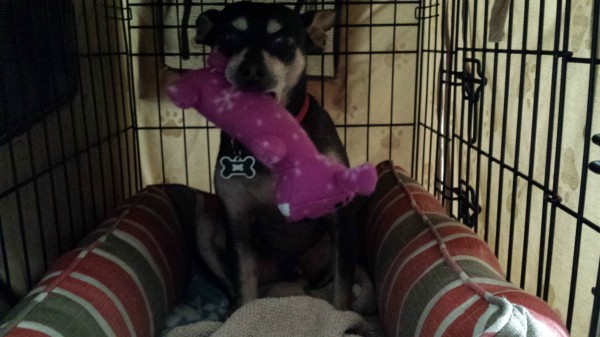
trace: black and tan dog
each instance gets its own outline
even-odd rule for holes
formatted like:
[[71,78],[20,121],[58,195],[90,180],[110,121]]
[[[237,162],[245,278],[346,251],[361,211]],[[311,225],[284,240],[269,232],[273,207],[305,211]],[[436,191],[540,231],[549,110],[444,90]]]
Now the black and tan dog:
[[[340,309],[348,309],[354,269],[353,263],[354,237],[352,229],[342,214],[349,210],[344,209],[326,218],[289,223],[280,213],[275,202],[273,177],[265,167],[257,163],[252,175],[222,175],[223,158],[242,158],[252,155],[232,137],[222,133],[215,182],[217,193],[224,205],[227,217],[228,245],[231,253],[229,276],[232,280],[238,306],[258,297],[258,284],[292,280],[303,277],[315,288],[333,280],[333,304]],[[270,93],[298,119],[320,152],[348,166],[348,159],[330,116],[307,92],[306,57],[308,52],[323,50],[326,36],[325,32],[334,27],[335,11],[311,12],[301,15],[282,5],[242,2],[228,5],[220,11],[210,10],[200,15],[196,22],[197,33],[196,42],[217,48],[231,59],[225,71],[227,80],[238,89]]]

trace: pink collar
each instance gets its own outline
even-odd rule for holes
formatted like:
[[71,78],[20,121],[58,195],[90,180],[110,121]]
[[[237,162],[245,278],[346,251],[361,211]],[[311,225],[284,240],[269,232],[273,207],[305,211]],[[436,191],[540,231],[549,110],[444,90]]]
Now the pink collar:
[[298,122],[299,123],[301,123],[303,121],[307,114],[310,103],[309,95],[307,93],[305,99],[305,100],[303,105],[298,115],[295,117]]

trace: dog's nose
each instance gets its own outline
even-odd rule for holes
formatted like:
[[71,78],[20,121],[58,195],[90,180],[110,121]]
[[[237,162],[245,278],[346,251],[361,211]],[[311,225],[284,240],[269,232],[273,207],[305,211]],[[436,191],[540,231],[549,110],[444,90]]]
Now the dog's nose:
[[248,83],[257,83],[261,81],[264,77],[265,75],[265,71],[263,67],[253,64],[247,64],[242,66],[240,70],[240,73],[244,80]]

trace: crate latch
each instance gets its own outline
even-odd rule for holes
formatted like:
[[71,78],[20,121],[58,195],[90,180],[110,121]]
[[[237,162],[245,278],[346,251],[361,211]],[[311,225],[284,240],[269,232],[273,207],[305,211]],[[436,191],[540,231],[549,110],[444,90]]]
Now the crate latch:
[[[600,174],[600,160],[594,160],[588,164],[588,168],[593,172],[596,174]],[[596,145],[600,146],[600,134],[597,134],[592,137],[592,142]]]
[[463,98],[468,101],[474,103],[478,102],[481,97],[481,93],[483,89],[487,84],[487,78],[486,78],[482,68],[481,61],[477,59],[467,58],[463,67],[463,71],[458,73],[457,76],[462,80],[463,94]]
[[482,209],[475,198],[475,190],[464,180],[459,180],[459,186],[452,189],[453,193],[457,196],[452,199],[458,201],[458,220],[462,222],[471,228],[475,227],[477,224],[478,214],[481,213]]
[[[418,20],[423,20],[433,18],[439,16],[437,12],[437,9],[439,5],[438,3],[426,6],[421,6],[415,7],[414,17]],[[435,7],[435,13],[432,12]]]

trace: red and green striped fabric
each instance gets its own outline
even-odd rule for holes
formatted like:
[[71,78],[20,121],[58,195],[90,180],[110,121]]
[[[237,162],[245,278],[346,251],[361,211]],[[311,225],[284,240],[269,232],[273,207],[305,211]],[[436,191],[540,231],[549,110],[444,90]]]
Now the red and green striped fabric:
[[[506,314],[502,318],[498,310],[489,310],[491,304],[508,304],[512,306],[522,306],[538,328],[541,321],[543,331],[552,331],[551,336],[568,336],[566,329],[558,316],[547,304],[506,281],[504,274],[498,261],[485,242],[464,225],[447,216],[441,204],[403,171],[388,160],[378,165],[379,179],[377,187],[369,202],[366,238],[367,242],[367,257],[377,289],[381,320],[388,336],[449,336],[515,336],[495,327],[501,319],[508,319]],[[521,336],[537,336],[531,328],[529,333]]]
[[127,200],[125,204],[119,207],[93,232],[87,236],[77,248],[65,254],[58,260],[34,289],[10,312],[3,319],[0,335],[13,337],[58,336],[70,337],[133,336],[153,336],[159,331],[168,312],[180,295],[187,271],[183,247],[183,233],[172,202],[161,188],[149,187]]

